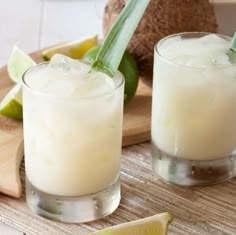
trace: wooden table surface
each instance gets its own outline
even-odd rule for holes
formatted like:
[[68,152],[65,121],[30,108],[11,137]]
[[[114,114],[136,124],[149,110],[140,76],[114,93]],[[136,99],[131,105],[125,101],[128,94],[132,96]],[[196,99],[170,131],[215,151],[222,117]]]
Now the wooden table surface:
[[[101,227],[94,225],[97,228],[126,221],[122,213],[126,213],[133,219],[142,217],[165,211],[170,211],[175,215],[175,220],[173,224],[170,228],[170,234],[197,234],[201,235],[208,234],[218,235],[223,234],[236,234],[236,180],[232,180],[224,184],[212,187],[198,188],[182,188],[167,184],[161,181],[152,173],[150,165],[150,143],[143,143],[145,144],[136,145],[123,149],[123,154],[122,163],[123,169],[121,174],[122,186],[124,190],[122,205],[114,215],[114,218],[109,221],[110,217],[103,221]],[[27,52],[31,52],[48,46],[70,40],[76,39],[97,33],[102,37],[102,13],[106,0],[10,0],[6,1],[0,0],[0,67],[6,64],[11,49],[14,43]],[[79,231],[76,226],[62,225],[52,222],[47,223],[44,219],[32,215],[25,205],[25,198],[18,200],[9,198],[0,194],[0,235],[12,235],[25,234],[24,231],[28,234],[53,234],[53,231],[60,231],[55,234],[83,234],[81,231],[88,231],[89,225],[83,225]],[[219,10],[219,5],[216,6],[217,16],[219,21],[223,18],[233,22],[233,16]],[[222,22],[219,22],[221,32],[232,35],[232,28],[226,28]],[[27,223],[22,222],[27,221],[35,224],[32,229],[27,227]],[[125,208],[124,203],[128,204],[130,207]],[[13,219],[17,214],[19,218],[16,220]],[[219,3],[223,1],[217,0],[211,0]],[[230,5],[228,10],[234,10]],[[132,166],[129,170],[126,166]],[[21,210],[22,215],[18,212]]]
[[[169,228],[169,235],[232,235],[236,234],[236,179],[217,185],[208,187],[196,187],[194,188],[180,187],[167,183],[161,180],[152,172],[151,165],[151,146],[148,142],[142,144],[134,145],[123,149],[122,155],[121,180],[121,192],[122,197],[120,205],[116,211],[111,215],[103,219],[94,222],[81,224],[67,224],[50,221],[33,214],[26,205],[24,194],[20,199],[15,199],[2,195],[0,198],[0,220],[19,231],[23,231],[27,234],[42,235],[84,235],[88,232],[129,221],[135,220],[163,212],[168,211],[172,213],[174,217],[174,221]],[[22,163],[21,170],[22,181],[24,187],[24,166]],[[3,234],[12,234],[3,232]]]

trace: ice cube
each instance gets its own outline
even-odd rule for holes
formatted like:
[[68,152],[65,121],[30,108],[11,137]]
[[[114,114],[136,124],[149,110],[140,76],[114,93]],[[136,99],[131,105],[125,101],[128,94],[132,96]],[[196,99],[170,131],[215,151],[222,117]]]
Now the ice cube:
[[73,94],[74,88],[73,83],[68,79],[60,79],[56,80],[49,80],[47,85],[43,87],[43,91],[47,93],[56,95],[62,97],[69,97],[72,92]]
[[211,34],[204,36],[198,39],[199,42],[202,43],[206,45],[207,43],[207,45],[216,44],[222,44],[226,45],[224,44],[229,43],[229,44],[231,43],[227,40],[223,38],[218,36],[219,35],[214,34]]
[[90,65],[78,60],[75,60],[65,56],[57,54],[58,55],[53,56],[50,63],[44,69],[38,70],[30,80],[33,87],[38,89],[46,93],[55,95],[61,97],[71,98],[82,97],[88,97],[97,96],[101,95],[106,94],[113,90],[115,86],[114,80],[105,74],[99,72],[89,73],[91,67]]
[[95,73],[87,74],[83,76],[79,79],[77,79],[73,81],[74,85],[74,91],[72,95],[73,97],[78,96],[85,96],[89,97],[93,96],[97,96],[108,93],[114,89],[115,85],[113,79],[102,73],[97,72]]
[[227,49],[230,47],[230,42],[226,39],[220,37],[216,35],[212,34],[213,35],[209,35],[196,39],[191,38],[185,39],[180,40],[179,37],[171,39],[170,38],[168,43],[163,44],[164,49],[162,49],[164,57],[175,62],[175,63],[188,66],[192,66],[196,67],[203,68],[214,65],[225,65],[229,64],[226,54]]
[[176,45],[177,42],[177,44],[181,41],[181,37],[179,36],[177,36],[173,38],[169,38],[168,40],[163,41],[161,45],[158,49],[160,53],[161,54],[165,54],[170,50],[172,50],[174,45]]
[[84,62],[74,59],[71,58],[60,54],[57,54],[52,57],[50,62],[49,65],[51,68],[58,69],[62,71],[66,74],[67,74],[72,70],[77,70],[77,73],[82,74],[83,74],[88,72],[90,68],[90,65],[84,63]]
[[54,69],[59,69],[64,72],[66,73],[70,71],[71,67],[71,64],[72,62],[70,58],[62,55],[61,54],[58,54],[54,55],[51,59],[51,60],[49,64],[50,67]]

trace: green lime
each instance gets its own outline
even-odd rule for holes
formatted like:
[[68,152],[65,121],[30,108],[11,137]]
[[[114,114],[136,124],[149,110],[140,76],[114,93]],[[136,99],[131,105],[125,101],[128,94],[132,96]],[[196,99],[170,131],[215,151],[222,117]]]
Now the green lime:
[[9,117],[21,120],[23,115],[22,114],[22,77],[26,70],[35,65],[37,64],[24,52],[15,46],[14,46],[7,64],[8,74],[12,81],[17,82],[17,83],[7,94],[3,99],[1,102],[0,107],[0,114]]
[[37,64],[32,60],[30,56],[29,56],[24,52],[15,46],[14,46],[8,61],[7,68],[9,76],[11,79],[13,81],[17,83],[17,82],[21,81],[22,77],[22,76],[26,70],[35,65]]
[[[125,79],[125,104],[127,104],[134,96],[137,89],[138,84],[138,80],[139,76],[137,64],[134,58],[131,54],[126,51],[122,59],[118,69],[123,75]],[[101,46],[102,45],[98,45],[88,50],[83,57],[84,60],[92,61],[92,63],[95,59]]]
[[14,118],[20,120],[22,119],[22,91],[21,93],[22,84],[23,83],[19,82],[9,91],[2,101],[0,105],[0,114],[1,114],[8,117]]
[[119,225],[104,229],[97,232],[93,232],[88,235],[132,235],[136,234],[161,235],[166,235],[168,232],[168,226],[169,224],[172,220],[172,215],[168,212],[160,214],[159,214],[149,217],[135,221],[121,224]]

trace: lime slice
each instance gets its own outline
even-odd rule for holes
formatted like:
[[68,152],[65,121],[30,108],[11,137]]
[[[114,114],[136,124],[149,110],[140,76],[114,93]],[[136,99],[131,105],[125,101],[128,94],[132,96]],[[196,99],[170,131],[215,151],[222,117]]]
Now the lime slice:
[[4,98],[1,103],[0,106],[0,114],[1,114],[8,117],[14,118],[20,120],[22,119],[22,91],[21,93],[22,84],[23,83],[19,82],[12,88]]
[[47,61],[51,59],[51,57],[55,54],[62,54],[66,56],[70,57],[74,59],[81,59],[83,56],[88,50],[96,45],[97,45],[98,41],[97,35],[93,35],[93,36],[79,40],[70,42],[68,43],[62,44],[58,46],[43,51],[42,55],[43,59]]
[[10,77],[12,81],[17,82],[21,81],[22,77],[22,76],[26,70],[35,65],[37,64],[24,52],[15,46],[14,46],[9,59],[8,62],[7,66],[9,77]]
[[168,230],[168,226],[169,224],[172,220],[172,215],[168,212],[160,214],[154,216],[135,221],[127,223],[126,223],[112,227],[96,232],[91,233],[88,235],[142,235],[166,235]]

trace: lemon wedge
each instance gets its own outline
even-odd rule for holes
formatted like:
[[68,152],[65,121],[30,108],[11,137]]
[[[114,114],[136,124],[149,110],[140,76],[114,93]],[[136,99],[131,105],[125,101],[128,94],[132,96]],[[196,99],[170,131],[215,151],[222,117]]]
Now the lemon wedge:
[[79,40],[66,43],[50,48],[44,51],[43,51],[42,55],[43,59],[47,61],[51,59],[51,57],[55,54],[62,54],[66,56],[70,57],[74,59],[81,59],[86,52],[91,48],[98,44],[98,39],[97,35],[93,35],[93,36],[82,39]]
[[35,65],[37,64],[31,59],[31,57],[21,50],[16,46],[14,46],[10,55],[7,66],[8,73],[11,80],[17,83],[17,82],[21,81],[22,77],[22,76],[26,70]]
[[172,215],[168,212],[160,214],[159,214],[149,217],[135,221],[126,223],[101,230],[97,232],[90,233],[87,235],[166,235],[168,231],[168,226],[169,224],[172,220]]

